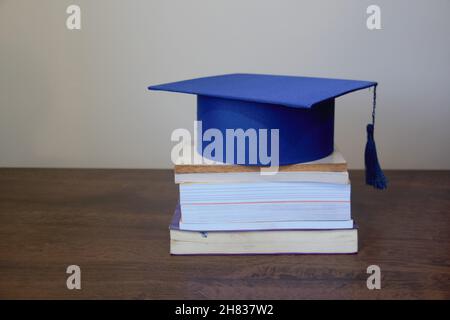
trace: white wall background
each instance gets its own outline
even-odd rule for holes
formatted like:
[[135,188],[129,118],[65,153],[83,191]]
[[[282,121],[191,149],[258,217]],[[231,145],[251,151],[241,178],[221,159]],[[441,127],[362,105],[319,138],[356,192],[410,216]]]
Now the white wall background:
[[[195,96],[150,92],[145,89],[148,85],[223,73],[246,72],[334,77],[379,81],[379,93],[376,138],[383,167],[405,169],[450,169],[450,0],[395,0],[261,1],[156,0],[150,1],[88,0],[0,0],[0,167],[83,167],[170,168],[171,131],[180,127],[192,128],[195,117]],[[366,90],[337,99],[336,142],[348,160],[351,168],[363,168],[363,150],[365,142],[365,125],[370,120],[371,94]],[[82,10],[82,31],[70,31],[65,28],[66,9],[69,4],[79,4]],[[380,5],[382,12],[382,30],[370,31],[366,28],[366,7],[371,4]]]

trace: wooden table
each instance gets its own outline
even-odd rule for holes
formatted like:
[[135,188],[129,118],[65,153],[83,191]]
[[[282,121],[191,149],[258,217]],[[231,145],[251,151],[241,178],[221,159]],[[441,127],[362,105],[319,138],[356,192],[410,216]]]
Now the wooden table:
[[[320,298],[427,298],[450,299],[450,171],[387,171],[391,185],[387,191],[381,192],[363,185],[363,171],[352,171],[352,213],[359,226],[360,250],[357,255],[209,256],[170,256],[168,225],[178,197],[171,170],[89,170],[67,169],[0,169],[0,298],[56,298],[159,299],[210,298],[214,299],[267,298],[281,299]],[[81,266],[82,289],[69,291],[66,287],[66,267],[73,264]],[[366,286],[366,268],[373,263],[380,266],[382,275],[381,290],[368,290]]]

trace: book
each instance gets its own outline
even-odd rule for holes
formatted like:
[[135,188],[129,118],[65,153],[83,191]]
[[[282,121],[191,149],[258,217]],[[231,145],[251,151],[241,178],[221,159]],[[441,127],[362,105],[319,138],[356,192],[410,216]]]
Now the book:
[[350,184],[335,184],[296,182],[269,182],[267,183],[225,183],[221,184],[205,183],[194,183],[180,184],[180,202],[183,223],[240,223],[263,222],[281,222],[305,220],[310,221],[316,221],[351,220],[350,199]]
[[222,222],[220,223],[216,222],[194,223],[185,223],[180,219],[179,225],[180,229],[191,231],[232,231],[271,230],[310,229],[347,229],[352,228],[354,224],[354,220],[338,220],[332,221],[328,220],[318,221],[304,221],[300,220],[292,221],[268,221],[236,222],[226,223]]
[[[208,173],[255,172],[260,173],[261,167],[257,166],[232,165],[220,162],[211,163],[211,160],[205,159],[197,153],[196,157],[200,159],[201,164],[192,164],[192,158],[181,155],[175,161],[175,165],[174,170],[175,174],[196,173]],[[279,166],[279,172],[302,172],[306,171],[323,172],[347,172],[347,162],[339,151],[335,150],[332,154],[324,158],[310,162],[288,165]]]
[[180,218],[179,210],[177,207],[170,228],[170,253],[174,255],[230,254],[343,254],[356,253],[358,249],[358,237],[357,228],[324,230],[302,230],[298,229],[284,230],[246,231],[216,231],[202,232],[181,230],[179,226]]
[[175,173],[175,184],[186,183],[215,183],[238,182],[315,182],[339,184],[349,184],[349,177],[348,172],[321,172],[315,171],[289,172],[283,171],[273,175],[262,175],[258,172],[231,172],[223,173],[225,172],[215,173]]

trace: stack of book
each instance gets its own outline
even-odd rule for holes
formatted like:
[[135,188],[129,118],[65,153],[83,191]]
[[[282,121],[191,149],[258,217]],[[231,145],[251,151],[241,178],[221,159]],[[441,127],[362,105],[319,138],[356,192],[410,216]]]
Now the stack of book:
[[346,161],[338,150],[327,157],[313,162],[281,166],[278,173],[271,175],[261,175],[260,167],[233,165],[219,163],[209,164],[187,165],[180,161],[175,165],[175,182],[179,184],[180,202],[176,209],[170,229],[170,254],[240,254],[351,253],[357,252],[357,230],[352,219],[350,201],[351,191]]

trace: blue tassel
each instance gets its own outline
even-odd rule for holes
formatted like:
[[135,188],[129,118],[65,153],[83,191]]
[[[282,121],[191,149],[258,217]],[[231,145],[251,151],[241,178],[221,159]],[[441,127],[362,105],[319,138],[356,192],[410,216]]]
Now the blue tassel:
[[366,184],[371,185],[378,189],[386,189],[388,181],[383,172],[380,166],[377,155],[376,146],[374,138],[375,113],[376,103],[376,85],[374,88],[373,104],[372,119],[372,124],[367,124],[367,141],[365,149],[365,164]]
[[378,189],[387,189],[387,180],[379,164],[373,133],[374,133],[374,129],[373,124],[367,124],[367,141],[365,151],[365,164],[366,184],[371,185]]

